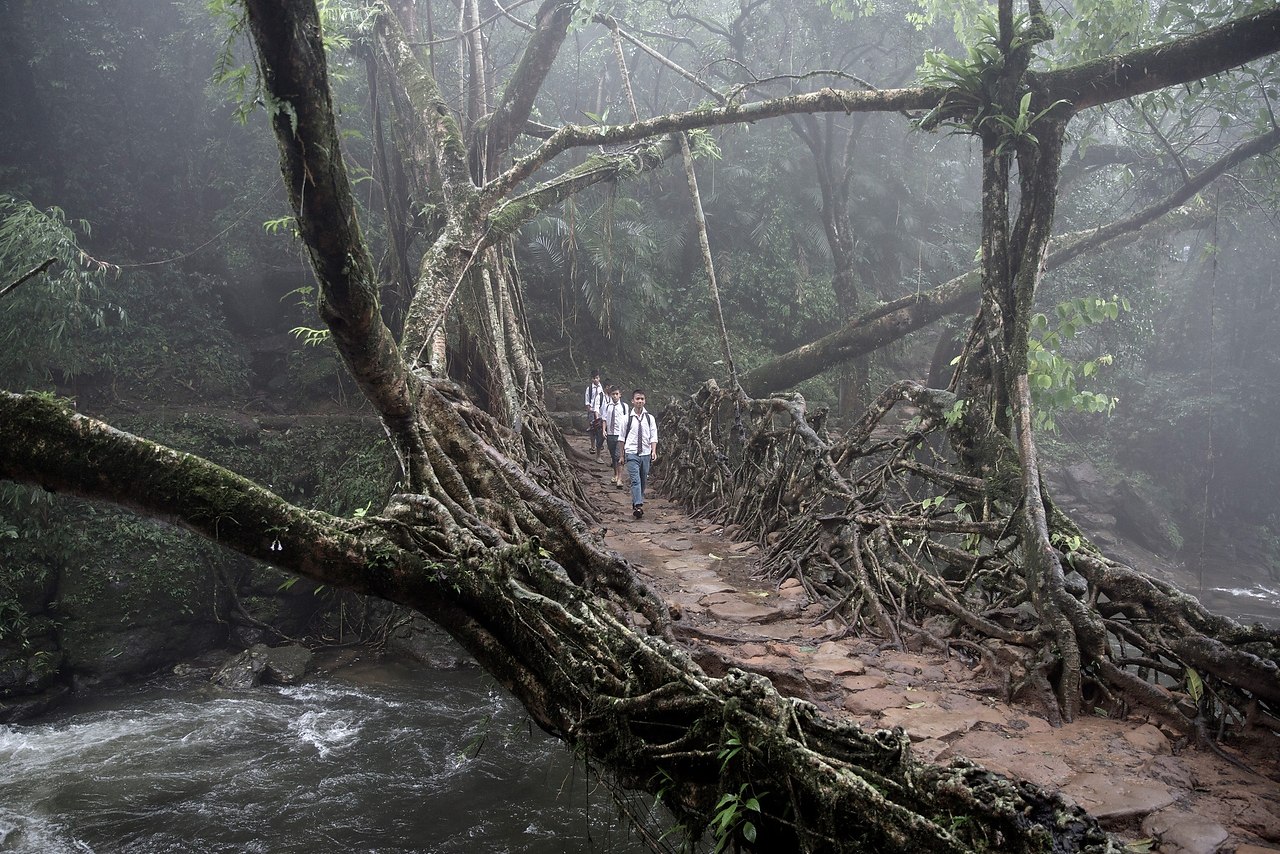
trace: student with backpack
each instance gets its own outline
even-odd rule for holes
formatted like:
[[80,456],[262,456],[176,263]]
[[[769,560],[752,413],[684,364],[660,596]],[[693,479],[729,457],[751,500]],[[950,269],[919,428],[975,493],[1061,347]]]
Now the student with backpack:
[[592,373],[590,383],[584,393],[584,404],[588,414],[589,431],[591,436],[591,451],[593,455],[597,454],[603,445],[604,439],[603,425],[600,417],[601,411],[608,398],[604,387],[600,381],[600,374],[598,370]]
[[633,506],[633,518],[638,520],[644,517],[644,495],[650,468],[656,457],[656,446],[658,439],[658,432],[654,416],[645,410],[646,396],[642,389],[635,389],[632,398],[632,411],[627,417],[618,444],[619,451],[623,454],[631,483],[631,495]]
[[613,474],[612,484],[622,489],[621,457],[619,441],[623,426],[630,412],[628,405],[621,401],[621,388],[612,385],[609,389],[610,402],[606,403],[602,413],[606,443],[610,451]]

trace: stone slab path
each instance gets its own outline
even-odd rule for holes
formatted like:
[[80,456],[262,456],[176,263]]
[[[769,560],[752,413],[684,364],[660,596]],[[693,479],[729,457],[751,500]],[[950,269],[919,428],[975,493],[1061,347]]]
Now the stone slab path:
[[692,519],[650,487],[644,520],[632,520],[629,491],[612,486],[608,457],[591,456],[586,437],[571,437],[580,474],[600,518],[607,544],[628,558],[678,614],[677,636],[701,666],[714,676],[736,667],[766,675],[780,692],[814,702],[828,712],[872,728],[901,726],[911,737],[918,758],[941,762],[961,754],[991,769],[1061,791],[1094,814],[1137,851],[1188,854],[1280,852],[1280,735],[1266,731],[1253,733],[1247,742],[1223,748],[1252,771],[1234,765],[1207,751],[1175,749],[1178,737],[1143,719],[1089,718],[1055,729],[1035,710],[1003,703],[989,681],[965,659],[933,652],[915,653],[881,649],[874,638],[835,639],[843,626],[822,619],[827,607],[810,601],[798,581],[776,585],[753,577],[760,549],[754,543],[734,542],[731,533],[712,521]]

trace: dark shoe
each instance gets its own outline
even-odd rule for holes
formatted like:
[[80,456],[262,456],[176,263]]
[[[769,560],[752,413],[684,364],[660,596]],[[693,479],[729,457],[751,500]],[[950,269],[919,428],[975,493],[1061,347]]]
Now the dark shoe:
[[633,517],[636,519],[640,519],[644,517],[644,512],[643,505],[638,504],[633,506]]

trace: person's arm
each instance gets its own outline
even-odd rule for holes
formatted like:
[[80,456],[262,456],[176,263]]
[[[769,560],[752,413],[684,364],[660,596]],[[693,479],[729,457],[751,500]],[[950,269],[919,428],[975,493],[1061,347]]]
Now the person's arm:
[[652,429],[650,447],[651,464],[656,461],[656,450],[658,438],[658,433],[656,423],[656,417],[651,420]]

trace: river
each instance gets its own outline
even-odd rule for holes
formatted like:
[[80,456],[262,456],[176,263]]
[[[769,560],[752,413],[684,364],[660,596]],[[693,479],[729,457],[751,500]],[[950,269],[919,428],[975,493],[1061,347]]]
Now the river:
[[[524,711],[482,671],[355,661],[295,687],[270,687],[234,692],[211,689],[201,680],[168,677],[142,686],[97,695],[28,725],[0,726],[0,851],[38,854],[130,852],[504,852],[637,852],[649,850],[621,818],[607,790],[558,742],[533,727]],[[652,798],[630,797],[631,808],[648,813]]]

